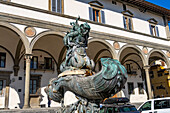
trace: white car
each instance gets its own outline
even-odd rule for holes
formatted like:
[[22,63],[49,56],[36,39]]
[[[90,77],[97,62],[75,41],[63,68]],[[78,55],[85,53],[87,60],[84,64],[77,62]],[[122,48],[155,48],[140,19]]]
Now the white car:
[[143,103],[143,104],[139,106],[138,111],[141,111],[141,113],[170,113],[170,97],[165,97],[167,98],[163,98],[151,99]]

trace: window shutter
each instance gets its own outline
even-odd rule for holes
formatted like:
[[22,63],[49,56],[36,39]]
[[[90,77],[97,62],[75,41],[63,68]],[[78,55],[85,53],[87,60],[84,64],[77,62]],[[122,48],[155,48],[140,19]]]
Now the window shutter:
[[52,0],[51,5],[52,3],[51,7],[52,6],[51,10],[52,8],[52,11],[56,12],[56,0]]
[[156,36],[160,37],[159,36],[159,30],[157,26],[155,26],[156,28]]
[[105,23],[105,12],[101,10],[101,22],[104,23]]
[[57,9],[57,12],[61,13],[61,0],[57,0],[57,7],[56,5]]
[[89,20],[93,21],[93,10],[90,6],[89,9]]
[[129,20],[129,30],[132,30],[132,22],[130,17]]
[[149,25],[150,30],[150,34],[153,35],[153,33],[151,25]]
[[125,17],[123,16],[124,28],[127,29]]

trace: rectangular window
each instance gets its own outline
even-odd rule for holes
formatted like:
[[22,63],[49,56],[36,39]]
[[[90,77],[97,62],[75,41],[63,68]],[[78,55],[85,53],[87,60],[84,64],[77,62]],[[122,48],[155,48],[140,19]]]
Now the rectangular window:
[[49,0],[49,10],[55,12],[61,13],[62,11],[62,0]]
[[6,53],[0,53],[0,66],[1,68],[5,68],[6,60]]
[[33,56],[31,60],[31,63],[30,68],[33,69],[37,69],[38,67],[38,56]]
[[105,23],[105,12],[101,10],[89,7],[89,18],[92,22],[93,21],[101,23]]
[[128,82],[128,94],[130,95],[131,94],[135,94],[134,91],[134,84],[132,82]]
[[170,100],[169,99],[166,99],[162,100],[155,100],[154,103],[154,109],[163,109],[170,108]]
[[155,26],[151,25],[150,26],[151,35],[156,36],[156,31]]
[[0,95],[4,94],[3,93],[3,80],[0,80]]
[[125,17],[123,17],[124,23],[124,28],[130,30],[132,30],[133,29],[132,24],[132,18],[128,17],[123,16]]
[[101,22],[100,19],[100,11],[95,9],[93,9],[93,21],[100,22]]
[[130,64],[126,64],[127,68],[127,73],[130,74],[131,74],[131,69]]
[[159,31],[157,26],[153,25],[150,24],[150,34],[153,36],[158,36],[159,38]]
[[144,94],[144,92],[143,83],[138,83],[139,94]]
[[46,69],[53,69],[52,66],[52,58],[44,57],[45,70]]
[[30,80],[30,94],[37,94],[38,92],[36,91],[40,88],[39,83],[39,77],[31,77]]
[[29,89],[30,94],[40,94],[41,92],[41,90],[39,90],[41,82],[41,75],[31,75],[30,80],[30,91]]

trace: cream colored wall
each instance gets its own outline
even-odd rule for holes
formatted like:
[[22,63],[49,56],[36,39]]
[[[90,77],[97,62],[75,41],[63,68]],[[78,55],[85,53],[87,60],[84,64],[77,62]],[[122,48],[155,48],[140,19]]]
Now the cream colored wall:
[[[18,76],[14,76],[12,73],[10,78],[11,80],[9,92],[9,106],[7,106],[11,109],[18,109],[23,106],[24,99],[24,95],[25,91],[24,92],[25,83],[24,81],[25,77],[24,62],[24,58],[22,58],[20,64],[19,63],[20,69],[18,73]],[[42,75],[41,82],[41,88],[42,100],[40,103],[41,105],[44,104],[45,104],[47,108],[48,104],[47,94],[44,92],[44,88],[48,85],[50,79],[53,78],[57,77],[58,74],[57,73],[56,64],[55,67],[54,71],[43,71],[45,70],[37,71],[31,70],[31,74],[38,74]],[[14,65],[12,60],[8,53],[6,53],[6,68],[0,68],[0,70],[7,71],[13,71],[13,65]],[[43,55],[41,56],[43,57],[38,59],[44,61],[44,57],[51,57],[45,53],[39,52],[34,52],[34,54],[32,55],[38,56]],[[0,97],[0,108],[4,108],[4,105],[5,97]],[[51,107],[61,106],[60,105],[60,104],[53,101],[52,100]],[[0,52],[7,52],[5,51],[0,48]],[[22,80],[18,80],[19,77],[22,77]],[[18,89],[21,89],[21,92],[18,92]]]
[[[0,12],[26,17],[57,23],[65,25],[70,25],[70,22],[76,21],[75,20],[57,16],[44,13],[16,7],[3,4],[0,4]],[[154,17],[159,23],[158,27],[159,27],[160,32],[159,33],[161,37],[166,38],[165,29],[163,25],[163,20],[161,16],[155,15],[147,12],[145,13],[139,12],[139,10],[134,8],[130,7],[127,6],[127,10],[128,9],[134,14],[133,23],[135,32],[136,31],[149,34],[149,24],[146,20]],[[9,107],[13,109],[15,107],[19,108],[19,104],[23,105],[24,95],[24,81],[25,75],[24,77],[25,72],[23,68],[24,65],[23,58],[20,63],[20,68],[19,73],[17,77],[14,77],[12,73],[11,78],[11,80],[16,80],[10,84],[11,89],[10,87]],[[165,45],[169,45],[169,41],[162,40],[151,37],[138,34],[134,33],[127,32],[122,30],[119,30],[114,28],[104,27],[100,25],[89,23],[91,27],[92,30],[122,36],[133,39],[137,39],[160,44]],[[122,8],[122,4],[118,3],[115,5],[111,4],[111,0],[108,0],[104,1],[99,1],[104,4],[104,9],[101,10],[105,11],[105,14],[106,24],[117,26],[123,28],[123,15],[121,14]],[[79,15],[81,16],[80,17],[88,20],[89,18],[89,12],[88,10],[89,4],[86,4],[90,1],[82,0],[64,0],[65,7],[64,8],[64,14],[65,14],[77,17]],[[54,72],[48,71],[45,72],[41,71],[31,71],[31,73],[35,73],[42,74],[41,90],[44,97],[42,98],[42,102],[39,104],[46,104],[46,107],[48,101],[44,89],[50,79],[57,76],[57,75],[56,68]],[[48,0],[31,0],[27,1],[21,0],[10,0],[13,2],[34,7],[43,9],[48,10]],[[140,95],[138,94],[138,90],[136,87],[135,91],[135,95],[130,95],[131,102],[139,102],[147,100],[146,91],[144,95]],[[7,55],[7,68],[0,68],[0,70],[9,70],[9,71],[13,70],[13,64],[12,60],[8,54]],[[137,74],[139,75],[135,77],[133,76],[128,78],[128,82],[134,81],[135,83],[134,82],[135,87],[137,86],[137,82],[142,82],[142,79],[139,77],[140,73]],[[23,26],[16,25],[19,30],[23,31]],[[22,81],[17,80],[19,76],[23,77]],[[18,93],[17,92],[18,89],[22,89],[22,92]],[[126,93],[124,94],[127,95],[127,90],[122,90]],[[39,51],[36,55],[40,55]],[[53,106],[56,104],[54,103],[51,105]],[[3,50],[0,49],[0,51],[5,51]],[[127,85],[126,83],[126,87],[127,89]],[[0,97],[0,99],[4,99],[2,98]]]
[[10,1],[16,3],[29,6],[42,9],[48,10],[48,6],[49,0],[12,0]]
[[148,12],[143,13],[141,12],[137,9],[133,7],[129,6],[127,6],[127,10],[130,10],[134,15],[133,20],[134,30],[136,31],[145,33],[150,34],[149,23],[150,22],[146,21],[152,18],[154,18],[157,22],[158,20],[158,24],[157,24],[159,31],[159,36],[165,38],[167,38],[166,34],[165,27],[164,23],[163,18],[162,16],[158,15]]
[[[122,89],[122,94],[124,97],[128,97],[129,98],[131,103],[138,103],[145,102],[147,99],[147,95],[144,81],[142,79],[140,70],[138,70],[137,73],[136,77],[135,75],[128,75],[128,77],[127,81],[125,85],[125,89]],[[128,87],[127,83],[129,82],[133,82],[134,86],[134,92],[136,93],[129,95],[128,92]],[[138,84],[136,83],[143,83],[144,89],[144,94],[139,94]]]
[[5,106],[5,97],[0,97],[0,108],[4,108]]
[[[134,15],[133,20],[134,26],[134,30],[137,31],[144,33],[150,34],[148,19],[153,18],[154,18],[158,21],[159,33],[161,37],[166,38],[166,34],[162,16],[160,16],[150,13],[147,12],[145,13],[140,12],[138,9],[128,6],[127,5],[127,9],[131,11]],[[106,24],[117,26],[123,28],[123,18],[121,12],[123,11],[122,6],[122,4],[118,3],[115,5],[111,3],[111,0],[105,1],[101,1],[103,0],[99,1],[104,4],[104,8],[101,10],[105,11],[106,18],[105,16]],[[91,6],[87,3],[90,1],[86,1],[80,0],[82,1],[74,0],[64,0],[65,7],[64,8],[64,14],[65,14],[77,17],[79,14],[80,16],[80,17],[85,19],[89,19],[89,14],[88,7]],[[57,21],[58,19],[60,24],[61,23],[64,23],[68,25],[70,21],[65,22],[60,20],[59,18],[55,17],[57,19],[51,20],[53,16],[49,15],[51,16],[48,15],[48,19],[45,17],[47,17],[46,13],[45,15],[40,14],[42,13],[37,14],[34,11],[22,10],[22,12],[16,9],[19,9],[17,8],[12,7],[12,10],[9,6],[8,8],[3,8],[6,10],[5,12],[10,11],[16,11],[14,12],[7,12],[10,13],[23,16],[26,14],[28,18],[29,17],[36,18],[51,21],[59,23]],[[31,0],[26,2],[21,0],[15,0],[11,2],[14,2],[24,4],[30,4],[34,7],[40,7],[44,9],[48,9],[48,0],[45,0],[40,2],[39,0],[35,2],[36,1]],[[116,31],[112,31],[112,33],[116,33]],[[124,32],[123,34],[127,36]],[[2,8],[5,6],[1,6]],[[102,26],[102,30],[103,32],[103,28]],[[5,9],[9,9],[10,10],[7,10]],[[37,17],[36,15],[37,15],[39,16]],[[120,34],[120,32],[117,33]],[[144,38],[139,38],[142,39]],[[109,31],[108,33],[110,33]],[[129,37],[131,37],[130,35]],[[26,12],[28,13],[25,13]]]
[[13,69],[13,65],[14,65],[13,61],[11,57],[4,49],[0,48],[0,52],[6,53],[6,59],[9,59],[7,60],[6,60],[6,64],[5,68],[0,67],[0,71],[12,71]]
[[78,14],[81,18],[88,19],[89,15],[87,14],[89,13],[88,8],[89,5],[86,3],[81,2],[78,0],[64,0],[64,7],[65,5],[64,10],[64,14],[73,16],[78,17]]
[[[10,77],[11,82],[9,92],[10,92],[9,95],[9,108],[15,108],[15,107],[19,108],[18,103],[20,103],[20,101],[19,96],[17,92],[18,86],[23,86],[23,84],[17,81],[18,77],[14,77],[13,72]],[[0,47],[0,52],[2,52],[6,53],[6,64],[5,68],[0,68],[1,71],[13,71],[13,67],[14,65],[13,61],[11,57],[6,51],[1,48]],[[0,97],[0,108],[4,108],[5,101],[4,103],[4,101],[5,97]]]

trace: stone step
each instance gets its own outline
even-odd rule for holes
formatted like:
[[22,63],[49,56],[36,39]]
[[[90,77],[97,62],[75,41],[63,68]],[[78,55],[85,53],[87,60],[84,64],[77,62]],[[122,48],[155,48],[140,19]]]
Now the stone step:
[[35,109],[16,109],[4,110],[0,110],[0,113],[61,113],[61,108],[37,108]]

